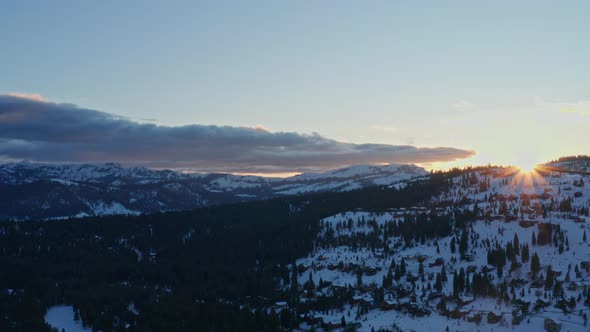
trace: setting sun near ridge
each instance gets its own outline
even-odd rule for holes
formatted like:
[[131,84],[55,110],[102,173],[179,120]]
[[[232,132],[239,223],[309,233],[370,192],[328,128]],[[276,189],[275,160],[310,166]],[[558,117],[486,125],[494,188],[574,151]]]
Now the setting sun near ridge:
[[514,164],[519,170],[523,172],[527,172],[527,173],[532,171],[541,163],[538,159],[531,155],[524,154],[515,159]]
[[527,162],[523,163],[520,163],[516,165],[515,165],[520,171],[528,173],[533,171],[537,166],[538,164],[535,162]]

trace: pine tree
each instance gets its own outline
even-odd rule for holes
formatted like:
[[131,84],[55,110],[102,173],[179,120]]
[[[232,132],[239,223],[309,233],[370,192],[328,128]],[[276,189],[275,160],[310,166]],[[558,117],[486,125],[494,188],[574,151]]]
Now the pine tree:
[[533,276],[537,276],[535,275],[541,270],[540,259],[539,261],[539,257],[536,252],[532,257],[531,262],[531,272],[533,272]]
[[528,262],[529,258],[529,248],[528,244],[526,244],[522,246],[522,262],[524,263]]
[[294,261],[292,264],[291,289],[291,298],[293,302],[297,303],[299,298],[298,293],[299,293],[298,288],[298,276],[297,267]]
[[363,283],[362,278],[362,272],[360,268],[357,271],[356,277],[357,275],[357,286],[362,286]]
[[512,242],[508,242],[506,246],[506,255],[508,259],[512,262],[516,261],[515,260],[515,253],[513,247]]
[[465,254],[468,248],[468,240],[467,231],[468,230],[464,229],[461,235],[459,246],[459,252],[461,256],[461,260],[465,258]]
[[457,273],[456,270],[453,274],[453,295],[454,297],[458,297],[459,291],[459,278]]
[[406,273],[406,263],[404,258],[402,258],[400,265],[401,265],[400,267],[400,271],[402,275],[405,275]]
[[401,279],[402,275],[400,266],[397,266],[395,269],[394,279],[397,281],[399,281]]
[[310,271],[308,280],[305,285],[305,289],[307,290],[308,294],[312,294],[311,293],[315,288],[315,284],[313,280],[312,273],[312,271]]
[[447,275],[446,268],[445,264],[443,264],[441,270],[441,278],[442,282],[447,282],[448,280]]
[[465,281],[465,277],[466,279],[464,268],[461,268],[458,277],[458,286],[459,292],[463,292],[464,291]]
[[435,289],[439,292],[441,292],[443,287],[442,280],[442,278],[440,274],[437,274],[436,277],[435,285]]
[[553,288],[554,284],[554,274],[552,270],[551,266],[550,264],[547,268],[547,271],[545,283],[545,288],[546,290],[550,290]]

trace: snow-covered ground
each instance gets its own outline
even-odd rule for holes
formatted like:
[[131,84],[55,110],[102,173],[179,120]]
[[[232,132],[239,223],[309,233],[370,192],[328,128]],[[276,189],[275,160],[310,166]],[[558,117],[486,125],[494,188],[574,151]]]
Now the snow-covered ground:
[[[585,301],[590,290],[590,232],[588,212],[590,192],[590,178],[575,174],[531,174],[505,169],[486,169],[455,178],[453,187],[423,206],[380,213],[358,211],[343,213],[323,219],[314,251],[296,261],[299,285],[303,290],[310,277],[317,289],[312,296],[301,291],[301,302],[313,302],[316,296],[331,296],[337,288],[353,289],[353,295],[343,307],[308,312],[307,315],[338,325],[343,316],[347,322],[357,322],[361,324],[357,331],[386,330],[444,331],[447,327],[451,331],[544,331],[547,318],[561,326],[561,331],[589,331],[590,327],[586,325],[590,308]],[[385,229],[419,216],[447,218],[454,227],[455,208],[477,212],[476,220],[468,223],[465,229],[468,244],[463,260],[458,249],[462,229],[455,226],[449,235],[418,240],[411,238],[409,243],[398,236],[384,236]],[[493,285],[501,289],[504,282],[509,300],[502,296],[494,297],[474,296],[470,290],[460,291],[457,297],[453,296],[454,273],[466,270],[467,278],[472,283],[475,274],[489,277]],[[513,244],[516,237],[520,245],[512,271],[511,262],[508,258],[500,276],[494,266],[489,265],[488,252]],[[378,304],[374,297],[375,291],[383,286],[384,279],[394,271],[393,265],[399,266],[403,259],[406,272],[399,280],[393,280],[392,286],[383,287],[385,303],[390,307]],[[554,295],[554,287],[545,290],[544,283],[550,269],[564,295]],[[443,265],[448,279],[442,286],[442,292],[435,291],[434,286],[438,275],[443,273]],[[533,277],[531,262],[533,255],[538,255],[541,268],[538,278]],[[553,225],[548,244],[536,243],[542,232],[545,237],[548,224]],[[421,308],[430,313],[417,318],[412,310]],[[524,245],[529,249],[529,258],[524,260],[522,252]],[[438,305],[443,297],[448,311],[443,311]],[[529,303],[529,310],[520,310],[521,303]],[[361,303],[368,311],[358,315]],[[560,211],[565,205],[571,205],[571,211]],[[482,318],[478,323],[472,321],[479,313]],[[319,289],[320,281],[331,285]],[[573,301],[573,307],[562,305],[569,301]],[[407,290],[406,294],[400,296],[399,289]],[[451,242],[455,242],[455,251],[451,251]],[[312,328],[305,323],[301,329]],[[546,304],[535,308],[537,303]],[[488,315],[493,317],[488,323]]]
[[91,332],[91,329],[83,327],[80,320],[76,321],[74,319],[74,312],[72,306],[62,305],[57,305],[49,308],[45,316],[45,321],[51,326],[58,329],[61,332],[62,328],[66,332]]
[[87,202],[87,204],[96,215],[122,214],[138,215],[141,212],[137,211],[131,210],[127,208],[121,204],[116,202],[112,202],[108,204],[104,202],[100,201],[96,203]]

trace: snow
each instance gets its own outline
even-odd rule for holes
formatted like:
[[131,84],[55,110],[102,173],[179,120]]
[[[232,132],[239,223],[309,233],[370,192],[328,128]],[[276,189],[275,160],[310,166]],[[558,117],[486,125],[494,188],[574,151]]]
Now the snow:
[[398,184],[408,180],[426,175],[427,173],[425,169],[412,165],[399,165],[393,164],[384,166],[368,165],[357,165],[346,168],[330,171],[323,173],[306,173],[285,179],[285,184],[275,187],[278,194],[285,195],[293,195],[313,192],[326,191],[347,191],[359,189],[368,185],[385,185],[390,186]]
[[[201,207],[222,199],[220,194],[227,193],[232,195],[234,199],[251,199],[329,191],[349,191],[375,185],[402,188],[410,181],[424,177],[427,173],[424,169],[413,165],[358,165],[321,173],[312,173],[284,178],[267,178],[259,176],[245,176],[229,174],[194,174],[165,170],[156,170],[138,167],[127,168],[115,163],[97,164],[72,164],[24,163],[0,164],[0,183],[9,184],[16,186],[39,181],[49,181],[67,186],[69,188],[60,202],[62,206],[77,206],[79,201],[85,202],[89,209],[60,211],[60,215],[54,216],[52,210],[60,207],[52,201],[44,202],[37,202],[32,192],[31,197],[25,197],[24,204],[31,207],[32,212],[41,212],[51,218],[71,217],[81,212],[91,215],[118,214],[136,214],[148,212],[173,210],[180,207],[187,208],[186,204],[194,204],[194,207]],[[114,202],[103,202],[94,194],[104,190],[108,191]],[[167,202],[158,206],[158,202],[165,202],[159,197],[172,195],[178,196],[178,204]],[[27,219],[21,213],[7,218],[18,220]]]
[[312,180],[331,178],[348,178],[371,175],[380,175],[386,173],[396,173],[411,174],[411,176],[420,176],[428,173],[422,168],[412,165],[392,164],[390,165],[356,165],[323,173],[306,173],[292,177],[292,181]]
[[117,202],[112,202],[108,204],[104,202],[100,201],[96,203],[87,203],[87,204],[91,210],[96,215],[110,215],[123,214],[138,215],[142,212],[139,211],[131,210],[127,208],[121,204]]
[[47,323],[61,332],[63,328],[67,332],[90,332],[92,329],[83,327],[81,321],[75,321],[73,307],[65,305],[57,305],[49,308],[44,318]]
[[135,315],[139,315],[139,310],[138,310],[133,302],[130,302],[128,306],[128,310]]
[[143,254],[137,247],[133,246],[132,248],[131,246],[132,251],[134,251],[134,252],[137,256],[137,260],[138,262],[143,260]]
[[[28,183],[43,179],[57,182],[63,180],[62,184],[69,184],[77,182],[88,182],[92,181],[109,183],[113,185],[120,185],[125,183],[115,178],[127,178],[133,181],[145,181],[148,183],[153,180],[182,179],[190,178],[192,175],[166,170],[153,170],[141,167],[126,168],[119,164],[114,163],[96,164],[59,164],[20,162],[0,165],[0,177],[1,181],[14,184],[21,183]],[[112,179],[115,181],[108,181]]]
[[239,176],[228,174],[219,177],[209,183],[206,187],[209,191],[230,191],[238,189],[250,188],[257,188],[262,186],[266,184],[265,178],[252,176]]
[[69,186],[78,186],[79,184],[75,182],[66,180],[58,179],[50,179],[50,181],[58,183]]
[[[558,298],[552,299],[551,293],[532,287],[530,259],[511,272],[509,260],[503,270],[503,280],[525,280],[524,286],[515,286],[516,298],[531,303],[531,310],[538,298],[549,301],[551,305],[534,312],[517,325],[512,322],[513,305],[493,298],[479,297],[475,300],[470,293],[458,295],[465,303],[446,302],[449,310],[457,309],[470,315],[480,313],[484,316],[479,324],[462,319],[447,318],[436,309],[437,299],[429,300],[429,295],[434,290],[427,290],[426,285],[434,282],[429,276],[441,272],[442,267],[434,263],[438,259],[443,259],[449,281],[443,284],[443,294],[452,294],[453,272],[471,267],[479,271],[488,266],[487,252],[497,244],[503,248],[517,236],[521,245],[528,244],[531,258],[535,253],[539,255],[543,275],[551,265],[551,270],[562,273],[557,279],[563,282],[564,298],[577,297],[581,292],[580,287],[590,287],[590,272],[581,268],[581,262],[590,262],[590,241],[583,241],[583,232],[590,238],[589,217],[573,213],[549,212],[546,218],[530,209],[524,209],[518,219],[508,222],[503,218],[481,219],[469,224],[469,244],[467,253],[473,261],[461,260],[458,251],[452,254],[450,248],[451,236],[438,238],[439,254],[432,239],[405,246],[400,238],[390,237],[387,242],[390,249],[389,256],[380,249],[361,247],[354,249],[348,245],[322,246],[323,237],[329,232],[336,236],[376,236],[383,241],[383,226],[389,222],[401,221],[405,217],[435,210],[439,216],[453,211],[448,208],[441,208],[447,201],[472,210],[478,202],[479,209],[495,211],[499,202],[483,199],[492,195],[515,196],[507,202],[510,211],[519,205],[521,199],[530,199],[532,207],[535,203],[549,204],[549,200],[534,197],[549,192],[555,203],[571,197],[574,210],[590,206],[590,189],[588,176],[584,178],[584,185],[572,185],[582,177],[577,174],[551,174],[545,177],[519,174],[506,175],[506,169],[494,169],[476,173],[477,180],[490,179],[490,188],[480,191],[476,185],[465,186],[459,177],[455,179],[455,186],[431,200],[429,207],[416,207],[404,209],[392,209],[387,213],[375,213],[368,211],[350,211],[323,219],[315,248],[309,255],[298,259],[295,264],[306,271],[297,276],[302,287],[311,277],[316,286],[320,280],[332,282],[332,285],[350,286],[356,289],[350,303],[361,301],[371,302],[371,291],[364,291],[372,285],[380,286],[393,258],[399,264],[403,257],[409,274],[393,284],[414,292],[416,305],[430,310],[431,314],[418,318],[404,311],[384,310],[373,306],[367,314],[356,317],[357,304],[346,304],[342,310],[336,309],[325,312],[309,312],[310,316],[324,317],[324,322],[339,322],[344,315],[346,322],[361,322],[360,331],[383,328],[392,329],[394,322],[402,331],[444,330],[447,326],[450,331],[544,331],[544,319],[549,318],[562,325],[562,331],[587,331],[581,313],[590,310],[581,302],[576,301],[576,307],[569,314],[555,307]],[[553,244],[531,245],[533,232],[539,235],[539,225],[543,222],[559,225],[569,243],[562,253]],[[418,276],[422,258],[426,283],[421,280],[411,281],[408,276]],[[386,295],[387,303],[410,303],[410,297],[391,298]],[[487,315],[490,311],[502,317],[498,323],[487,323]],[[495,269],[488,273],[495,285],[501,281]],[[363,271],[361,280],[363,287],[357,287],[357,267]],[[576,265],[580,267],[580,274],[573,273]],[[322,289],[319,293],[330,294],[330,289]],[[563,280],[570,270],[570,282]],[[574,197],[574,192],[580,192],[582,197]],[[367,268],[373,269],[374,273],[366,273]],[[518,220],[526,220],[532,224],[522,223]]]

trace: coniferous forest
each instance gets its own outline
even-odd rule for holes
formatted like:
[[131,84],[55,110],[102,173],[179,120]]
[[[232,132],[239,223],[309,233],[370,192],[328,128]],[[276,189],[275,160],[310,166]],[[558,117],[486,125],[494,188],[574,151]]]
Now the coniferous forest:
[[[293,301],[283,286],[292,282],[288,267],[298,257],[303,257],[312,250],[321,218],[352,209],[383,211],[390,208],[411,206],[426,200],[446,187],[455,172],[433,174],[423,180],[412,182],[402,189],[375,187],[350,192],[318,194],[196,209],[191,211],[173,212],[136,216],[112,216],[65,220],[8,222],[0,222],[0,289],[9,289],[8,293],[0,292],[0,331],[52,331],[43,318],[47,308],[57,304],[68,304],[74,306],[75,316],[94,331],[273,331],[290,329],[299,324],[297,310],[285,310],[278,314],[271,310],[263,310],[278,301]],[[414,229],[399,230],[401,236],[413,236]],[[136,312],[128,310],[132,303]],[[295,309],[298,303],[289,303]]]

